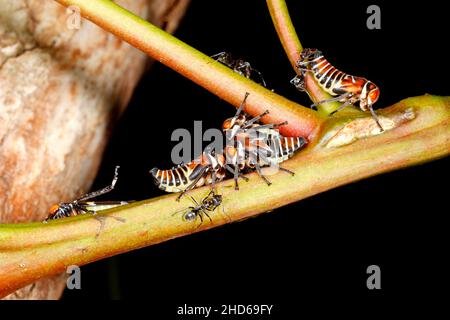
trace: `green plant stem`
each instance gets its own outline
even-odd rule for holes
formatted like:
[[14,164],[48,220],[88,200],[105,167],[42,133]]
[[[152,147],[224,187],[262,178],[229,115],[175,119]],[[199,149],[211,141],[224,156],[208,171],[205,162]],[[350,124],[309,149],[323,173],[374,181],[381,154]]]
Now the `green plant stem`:
[[262,120],[265,122],[278,123],[289,119],[288,125],[280,128],[281,132],[288,136],[303,136],[311,138],[311,134],[320,126],[321,120],[317,113],[272,92],[252,81],[247,79],[160,29],[109,0],[55,0],[63,5],[79,7],[82,15],[96,24],[134,46],[170,68],[203,87],[234,106],[239,106],[246,92],[251,92],[247,102],[246,112],[253,115],[260,114],[268,109],[271,113]]
[[[267,3],[271,17],[279,38],[286,53],[296,73],[302,75],[296,66],[296,64],[300,57],[300,54],[303,48],[294,27],[285,1],[283,0],[267,0]],[[306,91],[314,103],[331,98],[331,96],[322,89],[311,75],[311,73],[307,73],[305,76],[305,83]],[[318,111],[321,115],[325,116],[338,109],[340,102],[330,102],[318,106]]]
[[[63,272],[68,265],[81,265],[121,253],[253,216],[305,198],[332,188],[374,175],[445,156],[450,153],[450,98],[423,96],[404,100],[389,108],[390,112],[399,112],[413,108],[417,118],[381,135],[361,140],[339,148],[323,148],[324,141],[330,138],[325,134],[319,137],[318,142],[299,153],[292,159],[284,163],[285,167],[296,172],[295,177],[282,172],[269,176],[273,184],[269,187],[255,174],[249,174],[249,183],[241,182],[239,192],[233,189],[233,182],[228,180],[218,184],[218,192],[223,195],[223,205],[212,214],[213,222],[206,221],[197,229],[197,223],[184,222],[180,214],[172,215],[177,211],[192,205],[187,196],[179,202],[174,201],[178,194],[172,194],[113,209],[100,214],[94,219],[86,216],[65,219],[47,224],[38,223],[9,225],[0,225],[0,297],[5,295],[42,277]],[[200,200],[209,191],[208,186],[191,191],[191,195]],[[339,127],[346,117],[328,119],[327,128]],[[386,110],[384,116],[390,116]]]
[[[211,223],[207,220],[198,229],[196,223],[183,222],[180,215],[173,214],[192,205],[187,196],[179,202],[174,201],[178,194],[172,194],[116,208],[100,213],[94,218],[86,216],[65,219],[44,225],[40,223],[9,225],[0,225],[0,298],[40,278],[65,271],[68,265],[82,265],[114,255],[253,216],[333,188],[374,175],[443,157],[450,153],[450,97],[425,96],[407,99],[381,111],[384,117],[413,108],[416,118],[380,135],[359,140],[350,144],[336,148],[325,147],[331,138],[330,132],[355,119],[354,114],[343,112],[334,117],[321,119],[312,111],[297,106],[242,78],[212,60],[106,0],[58,1],[66,5],[78,5],[83,15],[148,53],[184,75],[223,97],[235,105],[239,104],[245,90],[253,94],[252,111],[260,112],[268,102],[274,103],[273,110],[286,119],[291,120],[290,115],[294,115],[298,121],[291,126],[293,132],[318,132],[309,146],[284,163],[285,167],[295,172],[295,177],[282,172],[269,176],[273,184],[269,188],[255,173],[248,175],[250,182],[241,182],[239,192],[233,189],[233,182],[228,180],[218,184],[218,192],[223,195],[223,205],[213,214]],[[209,191],[208,186],[191,191],[191,195],[199,200]],[[209,84],[205,82],[214,80],[221,82]],[[324,130],[316,131],[318,124]]]

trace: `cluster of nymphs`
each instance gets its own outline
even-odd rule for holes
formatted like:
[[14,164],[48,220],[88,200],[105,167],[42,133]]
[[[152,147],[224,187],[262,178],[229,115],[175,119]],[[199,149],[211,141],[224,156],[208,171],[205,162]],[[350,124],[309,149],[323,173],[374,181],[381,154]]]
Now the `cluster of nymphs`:
[[188,163],[179,165],[168,170],[161,170],[154,167],[151,172],[158,187],[167,192],[181,192],[177,199],[178,201],[188,190],[208,184],[214,191],[216,182],[223,180],[229,172],[235,181],[235,190],[239,189],[238,181],[239,177],[248,180],[242,173],[254,169],[269,186],[271,183],[261,170],[262,167],[274,166],[283,171],[293,174],[294,173],[278,165],[285,161],[306,144],[306,139],[302,137],[283,137],[277,128],[288,123],[286,122],[275,124],[260,124],[259,120],[270,112],[267,111],[253,118],[249,117],[244,111],[245,103],[249,93],[246,93],[245,97],[237,111],[234,117],[225,120],[222,127],[226,140],[226,147],[219,151],[208,148],[207,146],[200,157]]
[[[287,124],[287,122],[275,124],[261,124],[260,120],[270,112],[268,111],[252,118],[244,111],[248,93],[246,93],[244,98],[234,117],[225,120],[222,126],[226,139],[226,146],[221,150],[216,150],[211,147],[206,147],[200,157],[188,163],[179,165],[167,170],[161,170],[155,167],[150,171],[158,187],[167,192],[179,192],[178,200],[187,192],[194,188],[210,184],[211,192],[199,202],[190,196],[194,205],[182,210],[184,221],[194,221],[198,218],[203,222],[204,215],[210,219],[209,213],[215,211],[222,203],[222,195],[216,193],[216,183],[223,180],[229,175],[234,179],[235,190],[239,189],[238,178],[249,180],[242,174],[255,170],[263,180],[270,186],[270,181],[262,172],[263,167],[271,166],[294,176],[295,173],[279,165],[291,157],[295,152],[303,147],[307,142],[304,137],[283,137],[277,128]],[[321,87],[334,98],[319,102],[312,106],[332,101],[338,101],[344,103],[334,113],[351,104],[359,103],[359,107],[364,111],[370,111],[381,130],[383,130],[372,107],[379,97],[379,90],[376,85],[364,78],[348,75],[336,69],[325,59],[320,51],[316,49],[304,49],[300,54],[300,60],[296,63],[301,75],[295,77],[291,82],[298,90],[305,91],[304,77],[307,72],[311,73]],[[61,203],[52,207],[49,215],[45,221],[89,213],[94,214],[99,211],[127,204],[131,201],[92,202],[88,200],[111,191],[114,187],[118,178],[118,168],[117,166],[112,184],[102,189],[85,195],[69,203]],[[234,59],[229,53],[224,52],[211,56],[237,73],[266,87],[266,83],[260,72],[255,69],[247,62],[241,59]]]

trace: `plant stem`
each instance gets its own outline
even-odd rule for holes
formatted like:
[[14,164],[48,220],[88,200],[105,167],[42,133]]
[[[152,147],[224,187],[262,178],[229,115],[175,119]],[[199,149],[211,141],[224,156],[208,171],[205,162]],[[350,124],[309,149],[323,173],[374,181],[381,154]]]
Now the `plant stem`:
[[[282,172],[268,176],[273,183],[269,188],[255,173],[249,175],[249,183],[241,182],[239,191],[233,190],[234,182],[229,180],[216,185],[224,200],[221,207],[213,214],[211,224],[207,219],[198,229],[196,223],[185,222],[175,213],[192,205],[187,197],[176,203],[176,193],[112,209],[99,214],[94,218],[82,216],[55,221],[46,225],[39,223],[8,225],[0,225],[0,297],[5,295],[42,277],[62,272],[70,265],[81,265],[121,253],[253,216],[354,181],[385,172],[446,156],[450,153],[450,97],[425,96],[407,99],[380,112],[389,120],[396,114],[413,110],[415,119],[375,137],[366,138],[338,147],[327,147],[334,138],[330,133],[355,120],[353,114],[341,113],[331,118],[321,119],[313,112],[279,97],[243,78],[175,39],[106,0],[88,0],[69,1],[57,0],[66,5],[79,5],[82,14],[180,72],[235,105],[239,104],[245,90],[253,93],[252,111],[260,112],[259,108],[269,101],[275,103],[272,109],[287,120],[290,114],[298,117],[291,131],[312,133],[318,124],[323,128],[309,146],[284,163],[284,167],[295,172],[295,177]],[[210,190],[207,186],[189,192],[197,199],[201,199]],[[220,85],[206,83],[213,80],[219,81]],[[276,4],[283,2],[269,1]]]
[[288,125],[279,129],[282,133],[289,136],[303,136],[311,138],[311,134],[320,126],[321,120],[317,113],[272,92],[252,81],[238,74],[227,67],[205,55],[160,29],[109,0],[55,0],[66,6],[79,6],[82,16],[86,18],[151,56],[155,59],[169,67],[235,106],[239,106],[246,92],[251,93],[248,99],[246,110],[248,114],[257,115],[269,109],[270,114],[262,119],[265,122],[277,123],[289,119]]
[[[332,188],[374,175],[445,156],[450,153],[450,98],[423,96],[404,100],[388,109],[395,114],[413,108],[417,118],[379,136],[360,140],[338,148],[323,147],[330,138],[326,133],[320,137],[318,144],[309,147],[284,164],[286,168],[295,171],[295,177],[282,172],[268,176],[273,183],[269,188],[256,174],[249,174],[249,183],[241,182],[239,192],[233,189],[234,184],[231,179],[218,184],[218,192],[223,195],[223,205],[212,214],[212,224],[207,220],[197,229],[198,221],[191,223],[182,220],[181,213],[173,215],[177,211],[192,205],[188,197],[184,197],[179,203],[175,201],[177,193],[116,208],[99,214],[95,218],[79,217],[64,219],[46,224],[38,223],[10,225],[0,225],[0,297],[41,277],[63,272],[68,265],[81,265],[121,253],[253,216],[305,198]],[[189,192],[195,199],[200,199],[208,193],[208,186]],[[325,125],[329,128],[341,127],[342,118],[334,117]]]
[[[294,27],[285,1],[283,0],[267,0],[267,4],[276,30],[285,51],[294,69],[299,76],[301,73],[296,66],[296,64],[300,57],[300,54],[303,48]],[[305,75],[305,83],[306,91],[314,103],[324,100],[329,99],[331,96],[323,90],[321,88],[311,74],[310,72]],[[318,105],[318,110],[321,115],[327,115],[338,109],[341,103],[335,102]]]

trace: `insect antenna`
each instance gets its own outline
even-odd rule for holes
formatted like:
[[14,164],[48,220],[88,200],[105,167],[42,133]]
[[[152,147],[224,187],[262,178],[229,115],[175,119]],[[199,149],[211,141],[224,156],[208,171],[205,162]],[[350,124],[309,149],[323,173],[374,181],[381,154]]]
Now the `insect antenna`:
[[257,71],[259,70],[253,69],[252,68],[252,72],[255,72],[259,77],[261,81],[263,86],[265,87],[267,86],[265,81],[261,73],[262,72]]
[[107,193],[113,190],[118,179],[118,171],[120,167],[121,166],[116,166],[115,169],[115,173],[112,181],[111,184],[104,188],[87,194],[78,199],[77,199],[73,202],[79,202],[83,201],[102,195]]

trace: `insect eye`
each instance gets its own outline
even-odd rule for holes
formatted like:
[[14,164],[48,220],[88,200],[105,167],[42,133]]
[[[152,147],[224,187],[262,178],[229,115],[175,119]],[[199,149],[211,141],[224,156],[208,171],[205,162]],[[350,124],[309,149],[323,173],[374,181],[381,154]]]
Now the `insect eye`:
[[379,94],[379,90],[377,89],[372,90],[369,94],[369,96],[373,103],[374,102],[378,99]]

